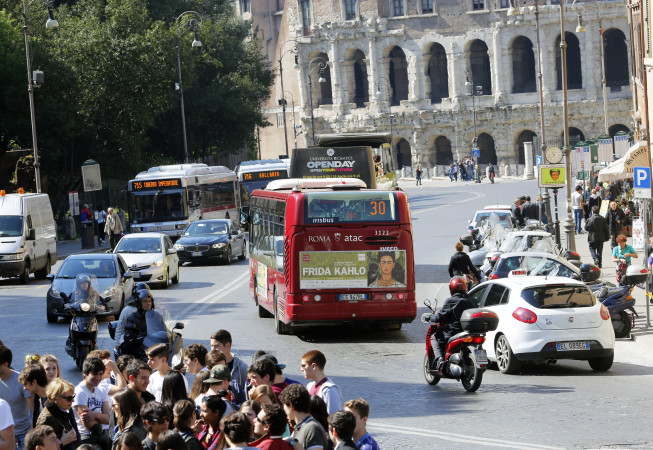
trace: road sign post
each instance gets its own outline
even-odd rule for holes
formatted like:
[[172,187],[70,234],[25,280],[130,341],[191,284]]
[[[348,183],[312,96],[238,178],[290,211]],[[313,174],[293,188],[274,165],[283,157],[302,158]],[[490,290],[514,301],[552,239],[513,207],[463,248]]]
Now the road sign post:
[[[648,234],[648,226],[647,213],[651,196],[651,167],[633,167],[634,189],[634,197],[642,200],[642,216],[644,231],[644,249],[645,261],[648,261],[648,243],[646,238]],[[646,321],[647,327],[651,327],[650,320],[650,312],[649,289],[647,282],[646,291]]]

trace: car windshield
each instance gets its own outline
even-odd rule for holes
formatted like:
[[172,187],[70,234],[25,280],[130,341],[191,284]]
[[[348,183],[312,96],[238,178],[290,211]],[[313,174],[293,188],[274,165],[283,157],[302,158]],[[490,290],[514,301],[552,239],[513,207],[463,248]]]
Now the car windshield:
[[576,275],[574,271],[560,262],[550,258],[539,256],[522,255],[518,256],[502,257],[499,261],[494,272],[500,277],[506,277],[512,270],[523,269],[527,270],[528,275],[535,276],[535,275],[544,276],[561,276],[575,279]]
[[126,238],[122,239],[116,248],[116,253],[161,253],[161,242],[160,238],[139,238]]
[[0,216],[0,237],[10,237],[21,236],[23,228],[23,216]]
[[584,286],[550,285],[548,286],[541,286],[525,289],[521,292],[521,297],[530,305],[536,308],[543,309],[574,308],[583,307],[590,307],[594,305],[596,300],[588,288]]
[[192,235],[224,235],[228,234],[228,225],[224,223],[198,222],[191,224],[183,234],[187,236]]
[[57,274],[57,278],[75,279],[79,273],[86,273],[90,275],[93,275],[98,278],[116,278],[116,270],[114,261],[109,259],[66,259]]
[[518,235],[511,237],[504,242],[501,247],[501,251],[505,253],[509,252],[532,251],[537,251],[550,253],[554,253],[554,246],[553,241],[549,235]]
[[483,212],[478,212],[476,215],[476,222],[475,227],[479,228],[483,227],[487,222],[492,226],[496,225],[500,225],[505,228],[512,228],[512,223],[511,214],[507,213],[491,211],[487,211]]

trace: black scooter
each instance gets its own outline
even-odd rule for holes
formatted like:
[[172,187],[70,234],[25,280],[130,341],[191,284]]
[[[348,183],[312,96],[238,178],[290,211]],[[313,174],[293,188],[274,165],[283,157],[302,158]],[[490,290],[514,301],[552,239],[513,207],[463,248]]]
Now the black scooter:
[[73,292],[69,297],[62,293],[60,294],[64,301],[64,309],[70,313],[72,317],[70,323],[68,340],[66,344],[66,352],[75,360],[77,367],[81,370],[84,361],[90,351],[96,348],[98,329],[98,324],[95,314],[98,310],[104,310],[108,308],[104,299],[98,296],[100,306],[83,301],[75,301],[75,296]]

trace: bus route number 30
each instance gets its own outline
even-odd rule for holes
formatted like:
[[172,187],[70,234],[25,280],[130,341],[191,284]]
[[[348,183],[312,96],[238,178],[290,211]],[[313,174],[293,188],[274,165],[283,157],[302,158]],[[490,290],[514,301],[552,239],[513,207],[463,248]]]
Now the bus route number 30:
[[381,215],[385,215],[386,213],[386,202],[384,201],[371,201],[369,202],[370,210],[370,215],[372,216]]

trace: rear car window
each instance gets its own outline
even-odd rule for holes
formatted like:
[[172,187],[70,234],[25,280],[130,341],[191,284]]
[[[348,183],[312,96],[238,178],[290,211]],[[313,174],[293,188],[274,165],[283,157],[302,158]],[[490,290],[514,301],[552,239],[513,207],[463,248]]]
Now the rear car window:
[[590,307],[594,305],[596,301],[594,297],[586,286],[551,285],[547,286],[541,286],[524,289],[520,296],[530,305],[536,308],[543,309],[576,308],[581,307]]

